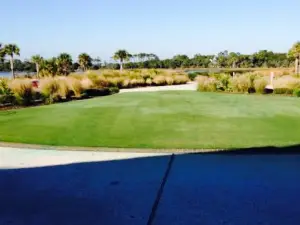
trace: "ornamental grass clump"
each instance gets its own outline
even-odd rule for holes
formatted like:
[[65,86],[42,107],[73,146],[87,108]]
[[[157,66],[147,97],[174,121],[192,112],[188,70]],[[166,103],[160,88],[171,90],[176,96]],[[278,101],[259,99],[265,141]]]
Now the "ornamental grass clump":
[[266,77],[259,77],[255,79],[253,83],[256,94],[257,93],[263,94],[266,93],[266,87],[268,84],[268,79],[267,81]]
[[[50,104],[58,101],[61,99],[60,90],[60,83],[62,83],[63,82],[57,79],[53,78],[48,77],[50,78],[45,78],[40,80],[40,90],[43,96],[44,100],[45,103]],[[73,79],[75,79],[74,77]]]
[[217,90],[218,80],[214,77],[199,76],[197,79],[198,85],[198,91],[203,92],[216,92]]
[[80,80],[73,78],[71,78],[71,77],[67,79],[67,82],[69,87],[71,91],[71,95],[72,95],[78,98],[82,96],[81,95],[83,91],[84,90]]
[[180,75],[174,75],[174,84],[186,84],[189,80],[188,76],[186,75],[182,75],[178,74]]
[[27,106],[32,104],[34,99],[34,92],[32,86],[31,80],[27,79],[14,79],[8,84],[10,89],[11,89],[14,94],[16,101],[17,104]]
[[155,85],[159,86],[164,85],[166,85],[166,81],[165,76],[161,75],[158,75],[154,77],[152,81]]
[[252,82],[250,78],[250,76],[246,75],[241,75],[237,76],[232,77],[229,82],[229,87],[232,92],[241,93],[249,93],[252,87]]

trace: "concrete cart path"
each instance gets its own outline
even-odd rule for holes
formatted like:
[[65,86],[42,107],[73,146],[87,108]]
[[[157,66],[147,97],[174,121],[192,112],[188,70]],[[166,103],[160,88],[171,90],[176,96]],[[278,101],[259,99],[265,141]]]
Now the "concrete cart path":
[[182,90],[191,91],[196,91],[197,89],[197,82],[188,82],[190,83],[179,85],[173,85],[161,86],[143,87],[127,89],[122,89],[121,88],[120,93],[135,92],[149,92],[166,91],[184,91]]
[[46,150],[30,150],[7,148],[0,148],[0,225],[8,224],[19,225],[27,224],[36,225],[43,224],[47,225],[126,224],[201,224],[214,225],[229,224],[233,225],[248,224],[292,224],[299,224],[300,218],[300,155],[296,154],[278,155],[269,155],[259,154],[255,155],[197,154],[179,154],[175,155],[165,154],[110,152],[81,152]]
[[107,224],[111,225],[122,224],[147,224],[147,222],[167,167],[170,157],[162,154],[122,153],[88,152],[83,152],[35,150],[20,150],[5,148],[0,148],[0,224],[27,225],[68,225]]

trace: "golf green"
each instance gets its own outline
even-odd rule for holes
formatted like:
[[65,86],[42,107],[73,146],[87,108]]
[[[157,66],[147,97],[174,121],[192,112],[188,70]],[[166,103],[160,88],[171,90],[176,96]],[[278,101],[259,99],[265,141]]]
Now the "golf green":
[[246,95],[213,93],[204,93],[189,91],[169,91],[171,92],[133,93],[127,93],[92,99],[45,106],[6,111],[0,111],[0,141],[9,142],[66,146],[115,147],[148,148],[204,149],[227,148],[225,149],[266,146],[284,146],[300,144],[300,100],[296,98],[280,96]]

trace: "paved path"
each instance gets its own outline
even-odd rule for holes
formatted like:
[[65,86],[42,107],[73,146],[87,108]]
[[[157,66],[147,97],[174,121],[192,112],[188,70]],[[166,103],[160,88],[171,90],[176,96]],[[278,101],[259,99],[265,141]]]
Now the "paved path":
[[297,225],[300,220],[300,155],[296,154],[276,155],[264,155],[188,154],[172,155],[168,154],[134,153],[78,152],[46,150],[25,150],[0,147],[0,225],[8,224],[19,225],[27,224],[36,225],[53,225],[120,224],[153,224],[157,225],[174,224],[194,224],[215,225],[228,224],[233,225],[248,224]]
[[120,93],[135,92],[150,92],[163,91],[167,91],[184,90],[193,91],[197,90],[197,83],[195,82],[189,82],[188,84],[180,85],[161,86],[143,87],[139,88],[123,89],[120,90]]

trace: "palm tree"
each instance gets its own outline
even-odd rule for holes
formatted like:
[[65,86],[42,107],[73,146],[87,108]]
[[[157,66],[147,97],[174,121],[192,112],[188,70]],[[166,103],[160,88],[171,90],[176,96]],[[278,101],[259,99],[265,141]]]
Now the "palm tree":
[[290,58],[294,58],[295,60],[295,73],[298,74],[299,74],[300,71],[299,70],[300,53],[300,43],[299,41],[295,43],[289,51],[288,55]]
[[50,75],[54,77],[57,73],[57,66],[56,61],[57,63],[57,58],[53,57],[53,58],[45,60],[44,60],[40,66],[42,68],[40,68],[43,73],[43,75],[49,76]]
[[84,53],[83,53],[78,56],[78,60],[80,67],[84,70],[82,71],[86,71],[88,67],[92,64],[92,59],[88,54]]
[[124,70],[123,69],[123,65],[124,61],[128,61],[130,57],[130,54],[125,50],[119,50],[116,52],[115,53],[113,57],[114,60],[119,60],[120,62],[120,71]]
[[14,55],[18,55],[19,57],[20,53],[20,50],[18,46],[14,44],[7,44],[9,45],[5,45],[3,50],[5,55],[11,56],[10,57],[10,62],[12,74],[12,77],[15,78],[14,69]]
[[[229,52],[228,58],[228,62],[229,64],[233,69],[237,67],[237,64],[239,60],[240,54],[240,53],[231,52],[230,54]],[[233,76],[235,76],[235,70],[233,73]]]
[[4,61],[5,53],[3,47],[2,49],[2,45],[0,42],[0,62],[3,62]]
[[39,55],[36,55],[32,56],[31,60],[34,64],[35,63],[37,75],[38,78],[39,76],[40,67],[43,62],[43,57],[42,57]]
[[57,58],[56,60],[57,68],[59,74],[67,75],[71,72],[72,68],[72,57],[67,53],[61,53]]

